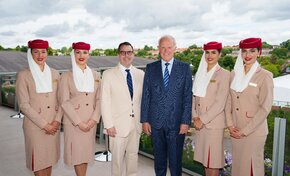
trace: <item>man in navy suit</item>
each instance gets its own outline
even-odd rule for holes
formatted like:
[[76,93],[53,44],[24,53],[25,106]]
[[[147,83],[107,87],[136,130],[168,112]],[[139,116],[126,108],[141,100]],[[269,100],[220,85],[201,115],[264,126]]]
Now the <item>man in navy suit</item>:
[[182,155],[184,140],[191,121],[192,93],[192,77],[189,64],[174,59],[174,54],[176,47],[175,39],[169,35],[165,35],[159,39],[159,45],[158,47],[161,60],[155,62],[147,65],[144,79],[141,110],[141,121],[144,133],[152,136],[154,155],[154,165],[156,176],[165,176],[167,169],[167,158],[169,161],[169,165],[171,176],[180,176],[182,172]]

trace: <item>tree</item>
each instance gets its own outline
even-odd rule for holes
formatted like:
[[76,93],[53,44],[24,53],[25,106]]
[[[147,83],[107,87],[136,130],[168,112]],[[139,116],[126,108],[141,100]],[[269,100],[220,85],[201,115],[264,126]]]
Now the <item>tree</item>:
[[27,52],[28,48],[27,46],[23,46],[22,44],[20,51],[23,52]]
[[94,49],[96,50],[92,50],[90,54],[92,56],[100,56],[101,55],[99,49]]
[[262,42],[262,48],[267,48],[272,49],[274,47],[266,42]]
[[224,56],[228,54],[232,53],[232,49],[230,48],[224,48],[220,51],[222,52],[222,56]]
[[198,48],[196,44],[194,44],[188,47],[190,49],[197,49]]
[[48,49],[48,55],[51,56],[53,55],[53,50],[50,46]]
[[63,55],[69,55],[69,52],[67,47],[62,47],[60,51]]
[[0,51],[6,49],[0,45]]
[[117,56],[118,54],[117,49],[106,49],[104,53],[106,56]]
[[16,51],[20,51],[21,49],[19,45],[17,45],[15,49]]
[[287,48],[289,52],[290,50],[290,39],[288,39],[288,40],[281,43],[280,46],[283,48]]
[[153,47],[151,46],[145,45],[144,48],[145,51],[148,51],[153,50]]
[[149,55],[150,54],[146,51],[148,50],[142,49],[140,49],[140,51],[139,49],[136,55],[136,56],[140,57],[144,57],[143,58]]
[[274,77],[276,77],[280,75],[280,66],[278,65],[272,64],[269,64],[265,65],[262,67],[271,72],[272,72]]
[[286,58],[288,53],[288,49],[286,48],[276,48],[272,50],[271,54],[274,55],[278,56],[278,58]]
[[219,63],[222,67],[230,71],[234,68],[235,62],[236,59],[232,56],[227,55],[225,56],[220,58]]

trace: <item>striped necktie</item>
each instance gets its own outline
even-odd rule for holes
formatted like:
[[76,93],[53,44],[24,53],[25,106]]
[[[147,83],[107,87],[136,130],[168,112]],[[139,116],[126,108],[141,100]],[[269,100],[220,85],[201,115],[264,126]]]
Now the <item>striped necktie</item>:
[[132,100],[133,98],[133,88],[132,79],[130,71],[130,69],[126,69],[125,71],[127,72],[127,83],[131,98]]
[[167,88],[169,81],[169,74],[168,65],[171,63],[165,63],[166,68],[165,66],[165,68],[163,80],[164,84],[164,87]]

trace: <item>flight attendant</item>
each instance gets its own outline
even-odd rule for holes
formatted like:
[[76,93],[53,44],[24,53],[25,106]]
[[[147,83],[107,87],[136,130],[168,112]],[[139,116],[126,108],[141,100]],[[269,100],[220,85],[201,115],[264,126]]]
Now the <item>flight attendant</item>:
[[193,85],[192,115],[193,123],[196,129],[195,144],[194,159],[202,164],[205,169],[206,176],[218,176],[219,169],[224,167],[224,157],[223,148],[224,128],[226,127],[225,118],[225,111],[224,111],[227,98],[229,92],[230,76],[230,72],[220,67],[218,63],[218,60],[221,55],[222,43],[216,42],[210,42],[204,45],[204,53],[201,59],[198,70],[195,77]]
[[232,139],[232,153],[233,157],[232,164],[232,176],[259,176],[264,175],[264,147],[268,132],[267,117],[271,109],[273,100],[273,77],[272,73],[262,68],[256,60],[260,56],[262,48],[262,40],[259,38],[247,38],[239,42],[240,51],[233,70],[231,77],[230,95],[228,98],[226,110],[226,119],[228,128],[229,128]]
[[60,141],[59,128],[62,116],[62,112],[57,100],[57,95],[59,79],[59,72],[49,67],[46,63],[48,52],[49,43],[44,40],[37,39],[28,42],[27,56],[29,68],[21,71],[17,74],[16,87],[16,94],[20,109],[24,116],[23,123],[23,127],[25,142],[26,162],[26,166],[33,172],[35,176],[50,176],[52,171],[52,166],[56,164],[60,156]]
[[90,69],[90,68],[87,64],[89,57],[90,44],[82,42],[72,43],[71,61],[72,63],[72,71],[69,71],[63,74],[61,78],[60,88],[60,92],[59,96],[61,100],[61,105],[64,112],[64,117],[63,121],[64,127],[64,163],[70,166],[74,166],[75,172],[77,176],[86,176],[87,166],[89,162],[94,161],[95,145],[96,125],[99,121],[100,117],[100,82],[101,84],[100,74]]

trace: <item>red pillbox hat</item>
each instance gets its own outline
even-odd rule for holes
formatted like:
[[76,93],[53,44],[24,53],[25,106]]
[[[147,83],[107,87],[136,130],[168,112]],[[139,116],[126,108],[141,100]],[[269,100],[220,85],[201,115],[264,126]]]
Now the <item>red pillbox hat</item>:
[[239,44],[239,47],[242,48],[262,48],[262,42],[261,38],[246,38],[248,39],[241,40]]
[[76,42],[78,43],[73,43],[72,46],[73,49],[86,50],[90,50],[90,44],[82,42]]
[[213,41],[205,44],[204,45],[203,49],[205,50],[209,50],[213,49],[220,50],[222,49],[222,43],[216,42],[217,41]]
[[46,49],[50,46],[49,45],[48,41],[43,40],[39,39],[35,39],[37,40],[32,40],[28,42],[28,48],[35,49]]

